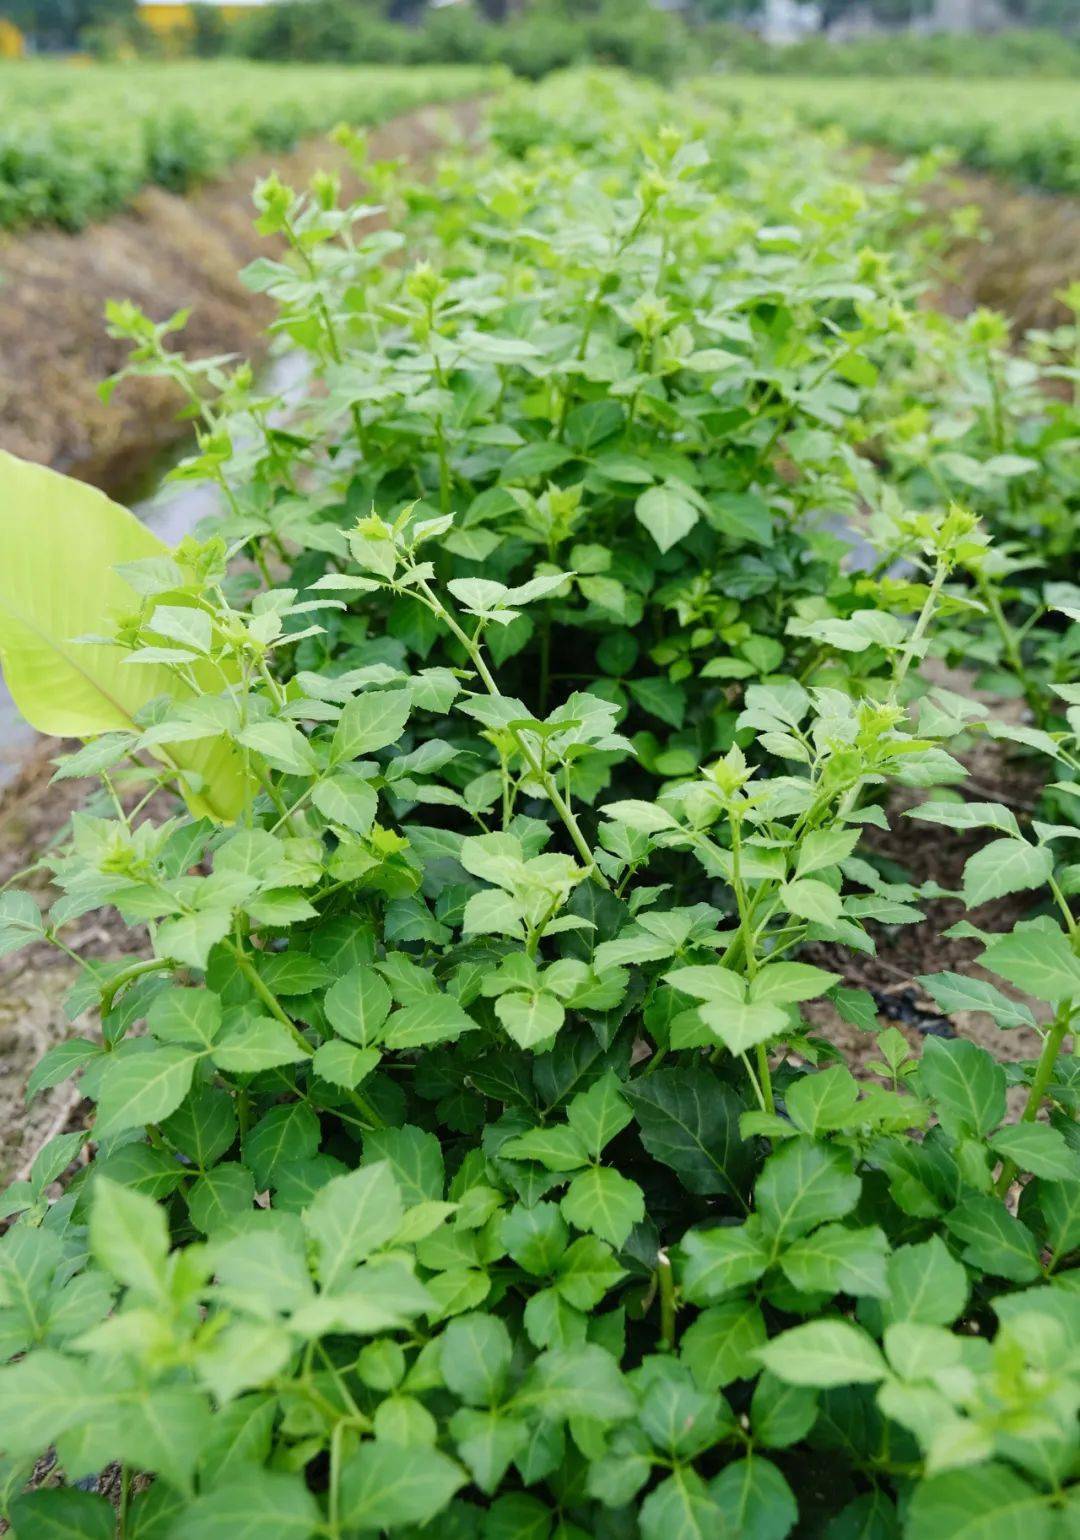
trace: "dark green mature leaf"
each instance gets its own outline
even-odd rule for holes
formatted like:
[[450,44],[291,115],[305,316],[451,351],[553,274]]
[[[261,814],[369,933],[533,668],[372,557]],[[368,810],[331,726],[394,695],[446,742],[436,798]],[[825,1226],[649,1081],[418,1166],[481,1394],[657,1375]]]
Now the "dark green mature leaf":
[[991,842],[969,858],[964,868],[963,889],[965,903],[971,908],[1011,893],[1042,886],[1053,872],[1054,858],[1050,847],[1033,845],[1021,839],[1006,838]]
[[147,1027],[150,1033],[163,1043],[172,1043],[195,1048],[207,1048],[213,1043],[221,1027],[222,1015],[221,1001],[215,993],[207,989],[183,988],[167,988],[154,997],[147,1014]]
[[816,1392],[811,1388],[786,1383],[766,1369],[760,1376],[755,1387],[751,1404],[751,1424],[756,1440],[767,1447],[788,1447],[804,1437],[816,1421],[818,1406]]
[[626,1242],[634,1225],[642,1222],[645,1216],[644,1194],[639,1186],[616,1170],[605,1167],[592,1167],[574,1177],[561,1201],[561,1210],[565,1218],[579,1229],[591,1231],[618,1249]]
[[223,1485],[199,1497],[168,1533],[177,1540],[309,1540],[321,1520],[318,1505],[300,1476],[261,1469],[237,1472]]
[[670,486],[654,486],[643,493],[636,499],[635,512],[637,518],[651,534],[661,552],[667,551],[687,534],[695,525],[700,514],[691,501]]
[[68,1430],[103,1410],[103,1404],[95,1398],[89,1372],[85,1366],[49,1349],[39,1347],[17,1362],[0,1370],[0,1445],[11,1458],[33,1457]]
[[13,890],[0,893],[0,957],[7,955],[43,936],[43,926],[40,912],[36,903],[29,894]]
[[199,1056],[190,1049],[177,1045],[167,1045],[148,1052],[133,1052],[120,1056],[108,1064],[101,1077],[94,1134],[100,1139],[134,1128],[160,1122],[176,1110],[188,1092]]
[[1080,997],[1080,961],[1072,951],[1065,936],[1058,929],[1037,923],[1017,926],[1012,932],[992,941],[986,948],[981,960],[985,966],[1036,998],[1055,1004]]
[[99,1263],[121,1282],[145,1295],[159,1295],[164,1282],[169,1241],[165,1212],[149,1198],[98,1175],[94,1183],[89,1232],[91,1250]]
[[274,1106],[251,1129],[243,1141],[244,1160],[251,1168],[260,1189],[271,1185],[275,1172],[282,1166],[313,1156],[319,1147],[319,1121],[305,1101]]
[[752,1168],[752,1148],[740,1138],[737,1122],[743,1106],[731,1088],[705,1070],[661,1070],[626,1087],[646,1150],[662,1163],[674,1169],[685,1187],[694,1193],[741,1197]]
[[192,1185],[186,1195],[192,1222],[206,1235],[229,1226],[235,1217],[251,1209],[255,1196],[254,1178],[248,1169],[237,1163],[223,1163],[201,1175]]
[[1080,1181],[1047,1181],[1040,1179],[1033,1186],[1032,1194],[1036,1199],[1046,1237],[1057,1259],[1080,1246]]
[[617,1077],[610,1071],[603,1075],[587,1090],[574,1097],[567,1107],[567,1121],[581,1138],[587,1151],[594,1159],[598,1159],[606,1145],[632,1120],[633,1115],[624,1097]]
[[1040,1271],[1036,1241],[1027,1227],[1009,1213],[999,1199],[981,1195],[970,1195],[962,1206],[945,1217],[948,1230],[964,1245],[964,1259],[989,1274],[1022,1283],[1037,1277]]
[[1057,1532],[1058,1521],[1042,1493],[1005,1465],[984,1462],[969,1470],[956,1470],[939,1473],[918,1484],[913,1495],[909,1521],[904,1534],[911,1540],[1050,1540]]
[[759,1306],[752,1300],[738,1298],[726,1300],[702,1312],[682,1334],[679,1354],[690,1368],[697,1383],[703,1388],[711,1391],[722,1388],[735,1380],[752,1378],[759,1370],[757,1351],[767,1340],[765,1321]]
[[332,762],[336,764],[357,759],[395,742],[401,735],[412,707],[411,693],[406,689],[365,693],[348,702],[344,708],[336,729],[331,747]]
[[683,1238],[682,1249],[687,1261],[682,1278],[686,1297],[696,1303],[709,1303],[737,1290],[761,1277],[770,1263],[772,1252],[759,1218],[753,1215],[745,1224],[734,1226],[719,1226],[705,1230],[691,1232]]
[[282,1065],[304,1062],[310,1056],[283,1024],[271,1016],[252,1013],[245,1010],[228,1019],[213,1050],[213,1060],[220,1069],[239,1074],[253,1074]]
[[943,1326],[951,1324],[962,1312],[967,1302],[969,1287],[967,1275],[961,1263],[954,1259],[940,1236],[934,1235],[928,1241],[903,1246],[894,1251],[887,1263],[888,1294],[883,1306],[885,1323],[904,1320]]
[[855,1228],[837,1224],[826,1224],[791,1245],[781,1254],[780,1265],[795,1288],[803,1292],[843,1293],[878,1298],[886,1297],[889,1292],[886,1276],[886,1263],[889,1248],[885,1233],[878,1227]]
[[767,1160],[755,1188],[758,1205],[766,1224],[779,1240],[789,1241],[806,1234],[824,1221],[841,1218],[853,1208],[859,1197],[861,1182],[853,1172],[851,1158],[845,1150],[815,1143],[808,1138],[801,1137],[789,1141]]
[[558,1208],[554,1204],[543,1202],[531,1206],[516,1204],[502,1221],[501,1231],[502,1241],[510,1255],[525,1271],[537,1276],[545,1276],[553,1272],[567,1245],[569,1232]]
[[1069,1146],[1063,1134],[1048,1124],[1025,1122],[1006,1126],[999,1130],[990,1140],[991,1147],[1000,1156],[1012,1160],[1019,1169],[1050,1181],[1063,1180],[1074,1180],[1080,1177],[1080,1153]]
[[389,1013],[392,1001],[390,991],[382,977],[371,967],[361,965],[350,970],[328,989],[325,999],[326,1014],[335,1031],[350,1041],[365,1048],[378,1040],[379,1032]]
[[783,1540],[798,1520],[798,1506],[785,1478],[772,1462],[757,1455],[729,1464],[711,1485],[710,1491],[722,1510],[730,1533],[751,1540]]
[[342,1514],[346,1523],[364,1531],[375,1531],[402,1526],[426,1524],[448,1504],[453,1496],[466,1482],[465,1473],[456,1463],[436,1449],[367,1440],[346,1463],[342,1472],[341,1495]]
[[722,1507],[705,1483],[691,1467],[678,1469],[651,1492],[642,1505],[640,1515],[642,1540],[721,1540],[730,1533]]
[[29,1493],[20,1497],[11,1506],[10,1517],[16,1536],[26,1536],[28,1540],[112,1540],[115,1532],[115,1512],[106,1497],[70,1488],[54,1488]]
[[1005,1111],[1005,1073],[1001,1066],[984,1050],[962,1039],[949,1040],[927,1038],[919,1073],[923,1091],[932,1101],[943,1127],[956,1137],[965,1133],[986,1134],[1003,1119]]
[[464,1401],[473,1406],[492,1406],[498,1403],[504,1390],[512,1352],[510,1336],[502,1320],[492,1315],[473,1314],[458,1317],[448,1325],[440,1340],[441,1346],[440,1364],[443,1377],[450,1389]]
[[520,1404],[535,1407],[544,1417],[558,1419],[583,1417],[609,1423],[617,1422],[634,1415],[636,1402],[613,1357],[601,1347],[589,1344],[575,1350],[549,1350],[538,1358],[518,1398]]
[[1011,1000],[987,981],[951,972],[943,972],[938,974],[918,976],[918,982],[929,991],[942,1010],[948,1013],[961,1010],[977,1010],[987,1012],[1003,1028],[1018,1026],[1034,1026],[1034,1017],[1029,1008],[1022,1003]]

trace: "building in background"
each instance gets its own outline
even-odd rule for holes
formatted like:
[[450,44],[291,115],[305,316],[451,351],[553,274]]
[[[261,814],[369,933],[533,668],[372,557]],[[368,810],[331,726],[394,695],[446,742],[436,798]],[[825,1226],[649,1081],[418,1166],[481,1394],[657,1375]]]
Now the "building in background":
[[21,30],[10,20],[0,16],[0,60],[21,58],[26,50],[25,38]]
[[[182,42],[194,35],[197,23],[196,7],[184,0],[137,0],[138,19],[163,41]],[[276,3],[276,0],[198,0],[198,6],[218,13],[224,23],[246,14],[253,8]]]

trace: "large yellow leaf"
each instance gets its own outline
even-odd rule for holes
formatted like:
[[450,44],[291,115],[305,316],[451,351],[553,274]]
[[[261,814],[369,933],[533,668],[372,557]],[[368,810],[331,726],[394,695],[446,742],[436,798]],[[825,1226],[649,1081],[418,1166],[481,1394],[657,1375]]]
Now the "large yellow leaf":
[[[128,664],[120,647],[75,644],[78,635],[107,633],[117,617],[138,607],[136,596],[114,569],[120,564],[168,554],[168,548],[130,512],[90,486],[0,451],[0,664],[14,702],[27,721],[40,732],[84,739],[109,730],[133,728],[135,711],[157,696],[188,697],[191,692],[165,666]],[[229,822],[243,807],[246,784],[243,762],[226,738],[170,746],[158,756],[182,770],[198,773],[205,782],[200,795],[186,794],[194,812]]]

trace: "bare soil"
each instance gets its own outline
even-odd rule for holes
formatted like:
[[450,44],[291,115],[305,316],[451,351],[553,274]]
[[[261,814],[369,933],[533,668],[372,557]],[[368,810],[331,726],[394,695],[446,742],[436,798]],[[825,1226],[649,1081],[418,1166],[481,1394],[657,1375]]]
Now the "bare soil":
[[[1071,316],[1059,297],[1061,291],[1080,278],[1080,197],[1041,192],[989,175],[962,168],[944,174],[918,194],[932,220],[942,224],[957,211],[976,206],[981,215],[979,231],[969,238],[948,238],[939,263],[938,279],[926,299],[937,308],[960,317],[981,306],[1008,315],[1016,338],[1033,328],[1048,328],[1065,323]],[[886,181],[901,163],[898,157],[881,150],[859,150],[852,155],[856,171],[870,181]]]
[[1015,336],[1033,328],[1047,328],[1067,322],[1071,315],[1057,295],[1080,277],[1080,199],[1022,189],[990,176],[969,172],[949,178],[929,195],[930,207],[945,211],[968,203],[978,206],[982,213],[982,235],[959,243],[946,259],[946,281],[940,299],[946,309],[961,315],[980,305],[992,308],[1010,317]]
[[[254,232],[251,193],[255,181],[275,169],[288,184],[303,188],[317,169],[338,171],[346,188],[357,186],[344,151],[329,141],[313,139],[286,153],[246,158],[221,179],[180,197],[155,187],[145,188],[126,212],[74,235],[48,228],[0,236],[0,447],[112,490],[131,486],[148,464],[187,430],[175,421],[180,399],[168,383],[151,379],[124,383],[108,406],[98,396],[98,385],[124,363],[128,346],[106,335],[103,310],[109,299],[131,299],[156,321],[190,306],[192,312],[181,346],[194,357],[233,352],[259,359],[269,302],[245,289],[237,273],[256,256],[274,252],[276,244]],[[386,123],[370,135],[373,157],[424,160],[437,144],[448,114],[463,128],[475,122],[476,104],[424,108]]]

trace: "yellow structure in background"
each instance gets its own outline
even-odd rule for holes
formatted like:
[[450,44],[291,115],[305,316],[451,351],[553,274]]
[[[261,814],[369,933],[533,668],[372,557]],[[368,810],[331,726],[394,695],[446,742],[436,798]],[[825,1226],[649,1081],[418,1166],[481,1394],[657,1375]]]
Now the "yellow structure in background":
[[[161,39],[168,40],[194,31],[193,6],[180,0],[139,0],[138,7],[139,18]],[[197,0],[218,12],[224,21],[229,22],[242,16],[252,9],[267,4],[273,4],[275,0]]]
[[20,29],[7,19],[0,17],[0,59],[19,59],[25,54],[25,40]]

